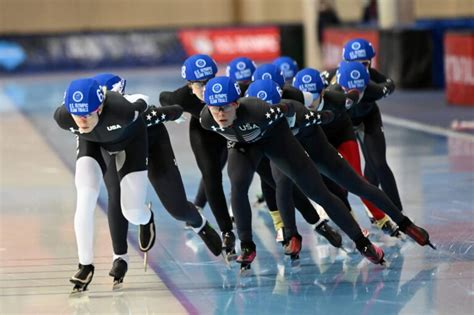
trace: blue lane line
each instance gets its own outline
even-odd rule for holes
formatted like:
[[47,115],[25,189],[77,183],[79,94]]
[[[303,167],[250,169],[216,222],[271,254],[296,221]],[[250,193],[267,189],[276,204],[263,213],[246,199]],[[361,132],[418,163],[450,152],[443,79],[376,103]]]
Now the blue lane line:
[[[198,310],[187,297],[174,283],[162,268],[154,261],[149,261],[149,265],[154,272],[158,276],[173,295],[181,304],[189,314],[199,314]],[[20,114],[24,116],[30,123],[40,136],[56,154],[63,163],[70,171],[73,175],[75,173],[74,166],[69,163],[61,151],[57,150],[50,138],[45,136],[45,135],[38,127],[35,122],[17,103],[12,100],[12,102]],[[137,238],[132,236],[129,234],[127,238],[129,243],[140,255],[143,259],[143,253],[140,251]],[[103,212],[107,215],[107,208],[105,199],[99,196],[98,204]]]

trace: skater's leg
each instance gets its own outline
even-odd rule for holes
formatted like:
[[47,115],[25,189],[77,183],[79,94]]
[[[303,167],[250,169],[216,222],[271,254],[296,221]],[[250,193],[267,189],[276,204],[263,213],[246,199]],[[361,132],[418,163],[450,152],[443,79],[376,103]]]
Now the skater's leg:
[[231,184],[231,201],[235,219],[239,239],[243,242],[252,242],[252,216],[250,204],[248,197],[248,191],[256,169],[262,157],[262,153],[254,146],[238,148],[236,147],[229,149],[228,172]]
[[203,179],[201,178],[199,183],[198,190],[195,197],[194,201],[194,205],[202,209],[204,208],[207,202],[207,199],[205,191],[205,187]]
[[162,124],[148,128],[148,133],[150,142],[150,146],[148,160],[148,178],[164,207],[176,220],[187,222],[194,228],[199,227],[202,223],[202,219],[194,205],[186,199],[186,193],[180,172],[178,168],[167,130],[165,126]]
[[190,136],[191,146],[193,151],[204,182],[206,194],[210,207],[222,232],[232,231],[232,222],[229,214],[222,183],[222,157],[227,148],[226,140],[218,134],[205,130],[201,127],[197,119],[191,117],[190,126]]
[[[199,183],[198,190],[195,197],[194,201],[194,205],[202,209],[204,208],[207,202],[207,197],[205,191],[205,184],[202,178],[201,179]],[[222,151],[221,162],[221,169],[223,169],[227,161],[227,150]]]
[[128,246],[127,242],[128,226],[128,221],[123,215],[120,204],[120,183],[116,168],[115,167],[115,156],[112,156],[109,165],[112,166],[108,168],[104,176],[104,180],[108,194],[108,209],[107,214],[114,255],[114,260],[120,257],[127,261],[127,254]]
[[76,203],[76,210],[74,220],[74,227],[78,249],[79,263],[83,265],[88,265],[93,263],[94,216],[94,214],[100,190],[100,185],[105,167],[100,148],[97,144],[79,139],[78,148],[78,155],[76,163],[75,176],[75,185],[77,194]]
[[76,210],[74,220],[74,224],[79,260],[79,270],[69,279],[74,285],[73,292],[86,290],[88,285],[91,281],[94,273],[93,259],[94,214],[100,189],[100,182],[105,170],[105,165],[98,145],[79,138],[78,143],[78,153],[75,172],[75,184],[77,193]]
[[116,154],[116,165],[120,180],[121,202],[121,207],[125,218],[131,223],[139,226],[139,243],[141,251],[146,252],[151,249],[155,240],[155,227],[152,210],[145,207],[147,184],[148,186],[147,171],[148,143],[147,139],[136,138],[131,140],[126,149]]
[[[359,226],[342,202],[335,196],[328,191],[323,182],[321,176],[314,163],[309,158],[301,145],[293,136],[287,125],[282,124],[273,127],[275,132],[279,137],[275,136],[265,143],[264,149],[267,156],[285,174],[292,179],[295,183],[305,194],[323,207],[331,218],[356,244],[358,249],[370,245],[370,241],[364,237]],[[288,159],[287,152],[292,152],[292,160]],[[281,146],[280,143],[285,143],[285,146]]]
[[379,110],[377,106],[364,120],[365,130],[364,145],[368,154],[366,160],[376,172],[378,179],[383,190],[397,207],[398,209],[403,210],[401,201],[394,175],[388,164],[386,156],[386,144],[384,135],[382,122]]

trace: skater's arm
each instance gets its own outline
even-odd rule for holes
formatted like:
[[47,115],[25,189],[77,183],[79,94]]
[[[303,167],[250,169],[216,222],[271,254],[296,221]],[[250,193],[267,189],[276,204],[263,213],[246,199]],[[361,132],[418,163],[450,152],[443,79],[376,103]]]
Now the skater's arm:
[[65,104],[63,104],[56,109],[54,113],[54,118],[56,122],[61,129],[70,130],[70,128],[72,128],[77,129],[78,127],[75,123],[70,114],[66,109],[64,105]]
[[394,87],[393,83],[385,82],[387,83],[376,83],[372,81],[370,81],[367,86],[367,87],[364,92],[364,95],[361,100],[360,103],[369,102],[373,102],[381,99],[387,96],[393,91]]
[[182,107],[178,105],[174,105],[163,107],[164,106],[159,107],[153,106],[155,105],[150,105],[146,111],[142,115],[142,116],[146,123],[147,127],[160,124],[166,121],[173,121],[177,119],[182,115],[183,111]]

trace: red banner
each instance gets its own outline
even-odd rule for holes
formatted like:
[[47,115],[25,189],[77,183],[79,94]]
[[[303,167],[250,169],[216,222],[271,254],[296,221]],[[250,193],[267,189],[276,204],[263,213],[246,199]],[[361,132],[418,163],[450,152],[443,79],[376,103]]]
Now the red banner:
[[445,76],[446,82],[446,94],[448,103],[458,105],[469,105],[474,106],[474,33],[459,33],[449,32],[445,34],[444,41],[445,48],[444,53]]
[[365,39],[371,43],[377,55],[372,60],[372,67],[377,68],[377,56],[379,45],[379,41],[378,32],[375,30],[352,30],[348,29],[326,28],[323,33],[323,41],[322,45],[323,53],[323,70],[329,69],[337,67],[342,58],[342,50],[345,43],[350,40],[356,38],[361,38]]
[[227,62],[237,57],[244,56],[256,61],[266,61],[274,59],[280,55],[280,35],[278,27],[257,27],[253,28],[238,28],[206,29],[192,29],[179,31],[179,38],[188,56],[198,53],[207,54],[213,57],[216,62]]

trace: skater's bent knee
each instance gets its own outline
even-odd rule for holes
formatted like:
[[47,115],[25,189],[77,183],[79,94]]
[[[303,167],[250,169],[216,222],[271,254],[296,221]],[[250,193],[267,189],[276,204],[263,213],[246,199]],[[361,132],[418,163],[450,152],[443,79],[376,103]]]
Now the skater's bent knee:
[[150,218],[150,212],[148,211],[144,208],[128,208],[122,207],[124,217],[131,223],[135,225],[142,225],[148,223]]

